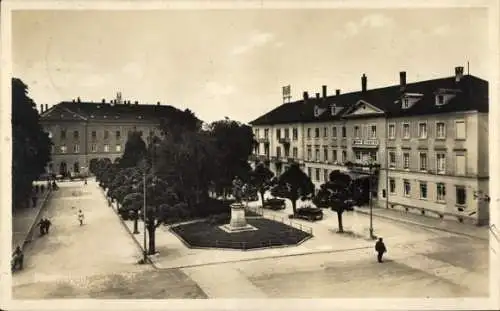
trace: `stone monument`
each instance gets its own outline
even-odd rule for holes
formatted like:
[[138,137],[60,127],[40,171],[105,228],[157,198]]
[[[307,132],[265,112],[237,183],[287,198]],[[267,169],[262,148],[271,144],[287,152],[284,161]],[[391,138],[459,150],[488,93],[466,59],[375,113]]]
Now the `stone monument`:
[[232,183],[233,187],[232,192],[235,202],[230,205],[231,209],[231,216],[230,223],[222,226],[220,228],[225,231],[230,233],[237,232],[258,230],[255,227],[247,223],[245,215],[245,207],[242,203],[243,189],[243,184],[241,180],[237,177],[235,177]]

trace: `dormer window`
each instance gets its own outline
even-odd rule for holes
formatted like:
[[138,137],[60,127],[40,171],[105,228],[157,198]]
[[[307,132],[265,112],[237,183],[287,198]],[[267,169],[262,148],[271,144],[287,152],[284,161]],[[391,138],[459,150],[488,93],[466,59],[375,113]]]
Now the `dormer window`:
[[408,109],[410,105],[409,104],[409,100],[408,98],[404,98],[403,101],[403,109]]
[[437,105],[444,105],[445,101],[444,103],[444,96],[442,95],[437,95]]
[[403,109],[409,109],[423,97],[423,94],[417,93],[405,93],[402,97],[400,101],[402,110]]

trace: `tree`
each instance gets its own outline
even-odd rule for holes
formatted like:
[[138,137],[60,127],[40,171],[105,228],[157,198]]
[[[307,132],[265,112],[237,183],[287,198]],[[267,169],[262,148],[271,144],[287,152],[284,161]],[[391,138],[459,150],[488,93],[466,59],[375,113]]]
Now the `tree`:
[[146,144],[142,138],[142,134],[138,131],[134,131],[129,134],[126,142],[124,152],[122,156],[119,161],[119,165],[121,168],[125,168],[137,166],[140,161],[147,155],[147,151]]
[[28,87],[23,81],[17,78],[13,78],[11,82],[12,84],[12,139],[13,143],[12,154],[12,208],[25,202],[26,198],[31,195],[33,181],[39,177],[45,170],[46,165],[50,160],[50,148],[52,143],[47,133],[44,132],[40,124],[40,118],[34,102],[28,95]]
[[277,185],[271,189],[273,195],[283,197],[288,199],[291,201],[294,215],[296,214],[296,203],[299,198],[304,199],[310,198],[314,193],[314,185],[310,179],[301,169],[297,163],[293,163],[282,175],[280,175],[277,181]]
[[267,168],[263,163],[259,163],[254,169],[251,173],[250,184],[256,188],[260,195],[262,201],[262,205],[264,205],[264,196],[265,192],[271,188],[272,183],[271,183],[274,176],[274,173]]
[[328,181],[320,186],[320,189],[315,197],[314,196],[313,203],[319,207],[329,207],[337,213],[338,221],[338,230],[341,234],[343,230],[342,216],[344,211],[352,211],[352,198],[353,194],[352,187],[352,182],[350,176],[337,170],[335,170],[330,173]]

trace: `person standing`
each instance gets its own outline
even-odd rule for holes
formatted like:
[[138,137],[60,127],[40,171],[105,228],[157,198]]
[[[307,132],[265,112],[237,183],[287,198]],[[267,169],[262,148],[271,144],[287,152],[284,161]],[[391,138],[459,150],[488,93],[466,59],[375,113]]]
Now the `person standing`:
[[48,234],[49,232],[50,227],[51,225],[51,221],[49,219],[45,218],[45,233]]
[[377,242],[376,241],[375,249],[377,253],[377,259],[379,263],[381,263],[383,262],[382,259],[384,253],[388,251],[387,250],[382,238],[379,238]]
[[84,221],[84,215],[81,209],[80,211],[79,209],[78,214],[78,220],[80,224],[80,226],[82,226]]
[[40,227],[40,236],[46,235],[45,234],[46,230],[46,226],[45,219],[43,218],[41,218],[39,223],[36,225]]

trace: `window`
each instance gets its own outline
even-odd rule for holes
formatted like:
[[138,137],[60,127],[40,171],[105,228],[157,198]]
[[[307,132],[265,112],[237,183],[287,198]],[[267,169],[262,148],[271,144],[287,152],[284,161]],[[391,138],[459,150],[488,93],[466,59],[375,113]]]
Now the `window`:
[[344,150],[342,150],[342,162],[345,163],[347,159],[347,152]]
[[307,138],[311,138],[311,133],[312,129],[310,128],[308,128],[307,131]]
[[390,151],[392,152],[389,152],[389,168],[395,168],[396,166],[396,153],[394,151]]
[[427,154],[422,152],[422,153],[419,154],[419,166],[421,171],[423,171],[427,170]]
[[405,152],[404,154],[403,152],[403,168],[405,169],[409,169],[410,167],[410,154]]
[[75,162],[73,165],[73,172],[78,174],[79,172],[80,174],[80,169],[79,162]]
[[92,145],[91,143],[91,152],[97,152],[97,144],[93,143]]
[[79,153],[80,151],[80,147],[79,149],[80,145],[76,144],[75,144],[73,148],[73,153]]
[[361,152],[359,151],[355,151],[355,159],[358,161],[362,160],[361,159]]
[[96,138],[97,134],[96,136],[96,131],[92,131],[91,134],[92,139],[96,139]]
[[446,136],[446,132],[445,123],[441,122],[437,122],[439,123],[436,123],[436,138],[439,139],[444,139]]
[[293,147],[292,152],[293,159],[294,158],[298,158],[298,149],[297,147]]
[[361,136],[360,130],[359,126],[354,126],[354,137],[356,138],[360,138]]
[[405,109],[409,108],[409,99],[407,98],[403,98],[403,109]]
[[62,129],[64,130],[61,130],[60,135],[60,139],[66,139],[66,130]]
[[333,149],[332,152],[332,158],[333,162],[337,162],[338,161],[337,154],[337,150]]
[[317,168],[315,170],[315,178],[318,182],[320,179],[320,170],[321,169]]
[[388,138],[393,139],[394,139],[396,135],[395,130],[395,125],[393,124],[389,124],[388,129]]
[[278,158],[281,157],[281,149],[278,145],[276,148],[276,155]]
[[315,138],[319,138],[320,136],[320,129],[319,128],[315,128]]
[[66,153],[67,152],[67,148],[66,145],[61,145],[60,148],[60,153]]
[[459,140],[466,139],[466,126],[465,121],[455,121],[455,139]]
[[321,149],[317,148],[315,150],[315,161],[319,161],[320,159],[320,150]]
[[404,192],[404,196],[409,197],[411,193],[411,185],[409,180],[405,179],[404,181],[403,179]]
[[323,137],[328,137],[328,128],[326,127],[324,127],[323,132]]
[[285,138],[289,138],[289,130],[287,127],[284,131],[284,136]]
[[108,139],[109,137],[109,131],[105,130],[104,133],[104,139]]
[[109,145],[108,144],[104,144],[104,152],[109,152]]
[[466,175],[466,156],[463,154],[456,154],[455,161],[456,166],[455,173],[456,175],[460,175],[461,176]]
[[293,128],[292,132],[293,140],[298,140],[298,130],[297,128]]
[[276,129],[276,138],[279,139],[281,138],[281,129]]
[[459,205],[466,205],[466,188],[463,186],[456,186],[456,204]]
[[443,105],[444,103],[444,96],[442,95],[438,95],[437,98],[437,105]]
[[328,175],[328,169],[324,169],[323,172],[323,181],[326,182],[329,180],[329,175],[328,177],[329,173]]
[[403,126],[403,138],[405,139],[409,139],[410,137],[410,127],[408,123],[404,123]]
[[389,191],[392,195],[393,194],[396,192],[396,183],[394,178],[390,178],[389,181]]
[[420,199],[427,199],[427,183],[425,182],[420,182]]
[[312,151],[311,146],[308,146],[307,151],[307,158],[308,160],[312,160]]
[[328,161],[328,147],[325,146],[323,150],[324,154],[324,161]]
[[75,130],[74,132],[73,130],[73,137],[74,139],[78,139],[79,137],[79,131]]
[[333,138],[337,138],[337,128],[336,127],[332,127],[332,136]]
[[437,183],[437,192],[436,190],[437,197],[437,201],[445,201],[446,193],[445,184],[443,183]]
[[371,151],[370,154],[370,159],[372,162],[376,162],[377,160],[377,152],[375,151]]
[[312,175],[312,168],[310,167],[307,168],[308,172],[308,175],[311,179]]
[[264,138],[269,138],[269,129],[264,129]]
[[121,132],[120,131],[116,131],[115,135],[116,139],[120,139],[121,137]]
[[344,125],[342,128],[342,138],[346,138],[346,128]]
[[377,130],[376,125],[372,125],[371,127],[370,136],[372,138],[376,138],[377,136]]
[[439,153],[436,155],[436,159],[437,163],[436,162],[437,167],[437,169],[436,167],[438,173],[445,173],[446,171],[446,155],[443,153]]
[[419,138],[422,139],[426,139],[427,137],[427,124],[425,123],[419,123]]
[[289,150],[290,152],[290,150],[289,146],[285,146],[284,150],[285,156],[286,157],[288,158],[290,154]]

